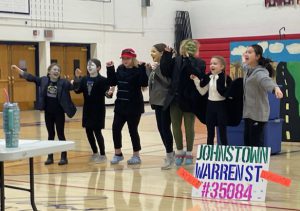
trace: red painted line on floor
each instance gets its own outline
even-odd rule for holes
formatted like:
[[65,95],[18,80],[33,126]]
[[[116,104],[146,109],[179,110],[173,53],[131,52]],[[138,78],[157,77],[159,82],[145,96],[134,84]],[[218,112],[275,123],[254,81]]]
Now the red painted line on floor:
[[[85,189],[92,190],[107,191],[121,193],[125,193],[141,195],[148,196],[160,197],[176,199],[193,200],[211,202],[227,204],[234,205],[239,205],[253,207],[267,208],[274,209],[285,210],[296,211],[300,211],[300,209],[287,208],[281,207],[269,206],[255,205],[239,203],[236,202],[211,200],[207,199],[199,198],[186,197],[167,195],[163,195],[150,193],[146,193],[133,191],[117,190],[101,188],[89,187],[85,187],[69,185],[56,184],[52,183],[47,183],[35,182],[35,184],[43,185],[58,186],[68,188],[72,188]],[[6,180],[9,181],[14,182],[29,183],[28,181],[12,180]]]

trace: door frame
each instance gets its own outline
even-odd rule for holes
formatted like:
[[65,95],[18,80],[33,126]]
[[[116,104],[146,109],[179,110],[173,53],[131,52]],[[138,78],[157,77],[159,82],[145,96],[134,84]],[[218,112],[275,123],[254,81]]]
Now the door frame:
[[91,44],[83,43],[65,43],[55,42],[51,42],[50,45],[50,49],[51,47],[51,46],[55,46],[70,47],[86,47],[87,49],[87,61],[91,58],[91,54],[90,50],[91,48]]
[[[34,42],[18,41],[1,41],[0,39],[0,44],[11,45],[33,45],[35,48],[35,74],[38,78],[40,76],[39,65],[39,44],[38,42]],[[37,103],[39,91],[38,87],[36,87],[36,98],[34,102],[34,109],[37,109]]]

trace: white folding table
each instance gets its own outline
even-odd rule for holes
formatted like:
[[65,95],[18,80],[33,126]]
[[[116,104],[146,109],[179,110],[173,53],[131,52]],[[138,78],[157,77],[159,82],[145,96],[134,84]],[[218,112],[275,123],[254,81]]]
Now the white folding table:
[[[30,192],[30,196],[32,208],[34,211],[38,211],[35,204],[34,191],[34,168],[33,157],[40,156],[74,149],[75,145],[73,141],[51,141],[29,140],[19,140],[19,148],[5,148],[5,140],[0,140],[0,170],[1,202],[1,211],[5,210],[5,187]],[[9,185],[5,185],[4,176],[4,161],[12,161],[25,159],[29,158],[29,170],[30,188],[28,189]]]

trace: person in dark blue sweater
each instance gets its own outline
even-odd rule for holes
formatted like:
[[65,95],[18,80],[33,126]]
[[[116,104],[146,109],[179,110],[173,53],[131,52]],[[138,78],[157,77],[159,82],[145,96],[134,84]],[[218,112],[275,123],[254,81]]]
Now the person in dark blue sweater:
[[[132,49],[123,49],[121,56],[122,60],[122,64],[118,67],[116,73],[114,67],[113,62],[107,62],[107,74],[113,75],[112,80],[112,86],[116,86],[118,87],[117,94],[117,98],[115,102],[114,117],[112,129],[113,131],[113,138],[115,151],[115,155],[111,161],[111,164],[116,164],[123,160],[124,158],[121,150],[122,146],[122,139],[121,132],[124,125],[127,122],[128,127],[132,143],[133,149],[133,155],[127,162],[129,165],[140,164],[141,160],[139,154],[140,149],[141,151],[140,139],[138,131],[138,127],[142,113],[144,113],[144,104],[142,92],[143,87],[148,87],[148,78],[146,72],[145,64],[139,64],[136,58],[136,52]],[[114,88],[112,88],[109,93],[111,95]]]
[[[73,88],[72,84],[68,80],[60,78],[61,69],[59,65],[53,62],[48,68],[48,72],[47,76],[39,77],[34,76],[24,71],[15,65],[11,65],[11,69],[18,71],[22,78],[30,82],[34,82],[39,88],[38,103],[38,110],[45,110],[45,120],[48,133],[48,140],[54,140],[55,136],[55,126],[56,128],[57,136],[60,141],[66,140],[64,133],[65,119],[65,112],[68,117],[72,118],[76,112],[76,108],[71,99],[70,92]],[[61,152],[61,159],[58,164],[63,165],[68,164],[67,152]],[[49,154],[47,159],[44,165],[54,164],[53,154]]]

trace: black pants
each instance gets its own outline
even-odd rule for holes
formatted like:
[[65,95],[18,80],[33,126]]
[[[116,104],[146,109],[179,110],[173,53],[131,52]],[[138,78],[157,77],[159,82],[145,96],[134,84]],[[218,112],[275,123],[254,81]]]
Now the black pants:
[[101,129],[85,128],[87,137],[90,145],[93,152],[94,153],[98,153],[98,149],[96,143],[96,139],[100,152],[101,155],[105,155],[105,148],[104,139],[102,134]]
[[117,149],[121,149],[122,147],[122,136],[121,132],[124,125],[127,122],[128,127],[134,152],[141,151],[140,138],[138,131],[138,126],[140,121],[141,115],[142,114],[134,115],[127,115],[116,113],[115,113],[112,127],[113,133],[114,148]]
[[170,153],[173,152],[173,136],[171,130],[171,123],[170,112],[170,108],[169,108],[165,110],[164,111],[162,106],[153,106],[153,107],[155,110],[156,120],[158,129],[162,140],[166,150],[166,153]]
[[[46,126],[48,133],[48,140],[54,140],[55,138],[55,128],[56,130],[58,139],[61,141],[65,141],[66,140],[64,132],[65,120],[65,115],[63,112],[55,113],[49,113],[45,111],[45,118]],[[66,156],[66,152],[62,152],[62,156]]]
[[207,106],[206,118],[207,134],[207,144],[212,145],[214,144],[215,132],[215,127],[219,126],[217,127],[219,128],[220,140],[222,145],[226,145],[228,144],[227,135],[227,131],[226,127],[227,123],[227,118],[226,105],[225,101],[208,101]]
[[260,147],[264,146],[264,130],[265,122],[261,122],[255,121],[251,119],[246,118],[245,120],[244,118],[245,123],[244,132],[244,145],[247,146],[255,146]]

